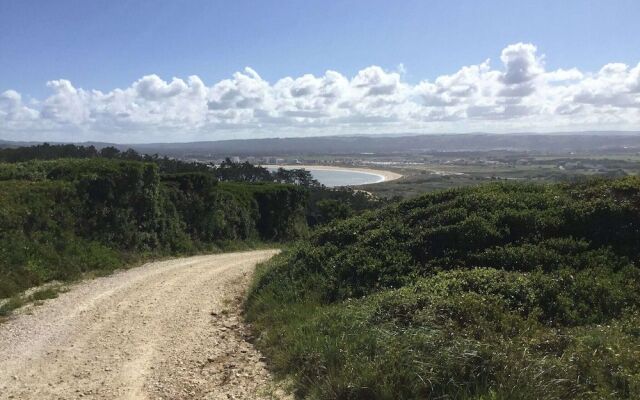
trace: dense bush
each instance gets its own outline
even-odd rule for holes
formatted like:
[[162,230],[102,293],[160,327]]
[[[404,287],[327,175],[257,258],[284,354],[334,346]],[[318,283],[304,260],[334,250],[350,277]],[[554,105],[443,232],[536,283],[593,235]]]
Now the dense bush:
[[569,185],[496,184],[434,193],[322,227],[305,241],[261,268],[247,302],[248,318],[261,333],[257,342],[279,372],[293,375],[298,395],[330,399],[460,398],[489,399],[640,398],[640,269],[640,178],[631,177],[617,180],[598,180]]
[[[0,170],[0,180],[15,179],[40,180],[49,178],[58,179],[76,178],[82,175],[89,177],[97,171],[108,169],[108,165],[116,166],[112,160],[127,161],[140,161],[155,165],[165,183],[178,179],[180,185],[184,185],[183,180],[194,174],[202,180],[232,183],[263,183],[266,187],[276,183],[303,187],[308,189],[309,195],[304,213],[308,226],[313,226],[360,213],[365,210],[377,208],[384,204],[381,200],[366,192],[349,188],[326,188],[313,178],[309,171],[302,169],[289,169],[279,168],[275,171],[247,162],[235,162],[228,158],[218,165],[208,162],[188,161],[153,155],[140,154],[131,149],[121,151],[114,147],[105,147],[99,150],[92,146],[62,145],[45,144],[26,147],[0,149],[0,162],[8,162]],[[215,197],[218,201],[234,203],[236,201],[225,194]],[[70,159],[64,164],[56,167],[50,162],[62,158]],[[283,237],[290,234],[284,234],[281,228],[275,236]],[[128,164],[135,169],[137,164]],[[181,196],[173,196],[174,200]],[[178,178],[182,174],[185,178]]]
[[365,191],[352,189],[347,187],[338,187],[329,190],[325,188],[312,188],[310,191],[310,199],[307,204],[306,215],[309,226],[314,226],[326,224],[333,221],[347,218],[351,216],[356,215],[368,210],[379,208],[386,202],[378,198]]
[[161,175],[158,163],[101,158],[34,160],[22,163],[0,164],[0,298],[10,296],[25,288],[55,279],[72,279],[87,271],[109,271],[135,258],[147,255],[177,254],[218,248],[233,242],[250,241],[276,241],[294,238],[306,233],[304,212],[307,196],[306,189],[289,185],[273,184],[220,183],[209,173],[198,171]]
[[50,181],[35,182],[13,181],[0,182],[0,297],[7,297],[30,286],[56,279],[70,279],[87,270],[109,270],[118,266],[123,260],[122,255],[107,245],[77,235],[78,212],[83,206],[82,201],[77,197],[74,186],[68,182]]
[[[100,156],[101,153],[93,146],[77,146],[72,144],[60,145],[52,145],[45,143],[41,145],[12,148],[0,148],[0,162],[22,162],[36,159],[43,160],[48,160],[62,158],[92,158]],[[112,155],[119,153],[119,150],[112,148],[106,148],[115,150],[115,153],[108,150],[105,154]]]

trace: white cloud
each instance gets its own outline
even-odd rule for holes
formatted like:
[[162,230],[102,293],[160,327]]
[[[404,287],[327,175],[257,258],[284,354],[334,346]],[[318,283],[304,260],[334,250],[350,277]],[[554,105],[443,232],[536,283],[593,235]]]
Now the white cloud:
[[505,67],[505,71],[502,76],[503,82],[508,85],[528,83],[540,75],[544,70],[541,61],[536,55],[537,47],[531,44],[518,43],[507,46],[502,52],[500,57]]
[[545,73],[544,77],[547,82],[563,82],[583,79],[584,74],[577,69],[573,68],[568,70],[560,69],[552,71]]
[[358,72],[358,74],[353,78],[351,83],[354,88],[360,89],[363,91],[362,96],[376,96],[391,95],[397,93],[400,89],[401,85],[400,80],[400,75],[394,72],[388,73],[378,66],[370,66]]
[[186,91],[188,88],[187,84],[182,80],[174,77],[171,83],[167,83],[161,79],[156,74],[145,76],[133,84],[133,87],[137,94],[141,97],[148,100],[160,100],[178,95]]
[[62,79],[50,81],[46,85],[54,92],[51,96],[44,100],[40,114],[42,119],[64,124],[80,125],[88,122],[90,113],[91,98],[91,94],[81,89],[77,89],[67,80]]
[[588,104],[595,106],[603,107],[607,106],[617,108],[640,108],[640,94],[639,86],[640,64],[631,70],[628,65],[617,63],[612,63],[604,66],[598,73],[583,80],[580,87],[576,91],[572,101],[577,103]]
[[249,67],[227,79],[207,85],[197,76],[167,81],[154,74],[145,76],[125,88],[117,88],[107,92],[77,88],[67,79],[52,80],[46,84],[52,93],[44,99],[24,102],[20,93],[10,89],[0,93],[0,139],[99,140],[126,142],[159,141],[177,141],[234,137],[313,135],[317,134],[395,132],[456,132],[476,130],[492,131],[596,129],[640,129],[640,64],[633,66],[617,63],[607,64],[594,74],[574,68],[546,71],[544,58],[533,44],[518,43],[507,46],[501,53],[499,66],[494,68],[489,60],[463,67],[449,74],[411,84],[403,80],[405,68],[401,63],[396,71],[388,71],[378,66],[365,67],[351,78],[330,70],[320,76],[306,74],[299,77],[285,77],[271,84]]
[[[28,123],[38,118],[38,112],[24,105],[22,101],[22,96],[17,92],[13,90],[8,90],[0,94],[0,122],[8,127],[17,124],[19,128],[21,123]],[[0,134],[2,131],[2,125],[0,125]]]

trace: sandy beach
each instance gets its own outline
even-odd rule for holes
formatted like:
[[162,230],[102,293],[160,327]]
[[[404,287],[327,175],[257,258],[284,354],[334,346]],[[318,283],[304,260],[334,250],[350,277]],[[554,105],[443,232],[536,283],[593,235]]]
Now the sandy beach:
[[375,175],[381,178],[378,182],[389,181],[398,179],[402,177],[402,175],[394,172],[369,168],[336,166],[320,165],[280,165],[266,164],[268,165],[261,165],[266,168],[275,168],[296,169],[319,170],[349,171]]

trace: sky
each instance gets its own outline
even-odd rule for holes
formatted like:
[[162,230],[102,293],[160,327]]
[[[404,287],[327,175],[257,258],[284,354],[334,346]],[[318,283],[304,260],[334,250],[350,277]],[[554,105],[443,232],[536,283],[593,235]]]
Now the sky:
[[314,1],[165,1],[125,0],[95,1],[0,0],[0,139],[19,140],[138,142],[163,142],[341,134],[496,132],[500,133],[599,130],[640,130],[640,0],[486,1]]

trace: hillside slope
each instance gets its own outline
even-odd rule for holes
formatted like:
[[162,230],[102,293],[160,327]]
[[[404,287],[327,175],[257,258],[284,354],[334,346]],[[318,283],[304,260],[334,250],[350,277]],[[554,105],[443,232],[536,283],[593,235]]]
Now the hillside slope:
[[640,269],[640,178],[633,177],[616,180],[600,180],[570,185],[497,184],[434,193],[330,225],[261,268],[248,301],[248,318],[261,333],[260,347],[268,354],[277,372],[294,376],[299,395],[330,399],[387,399],[444,398],[495,399],[640,398]]

